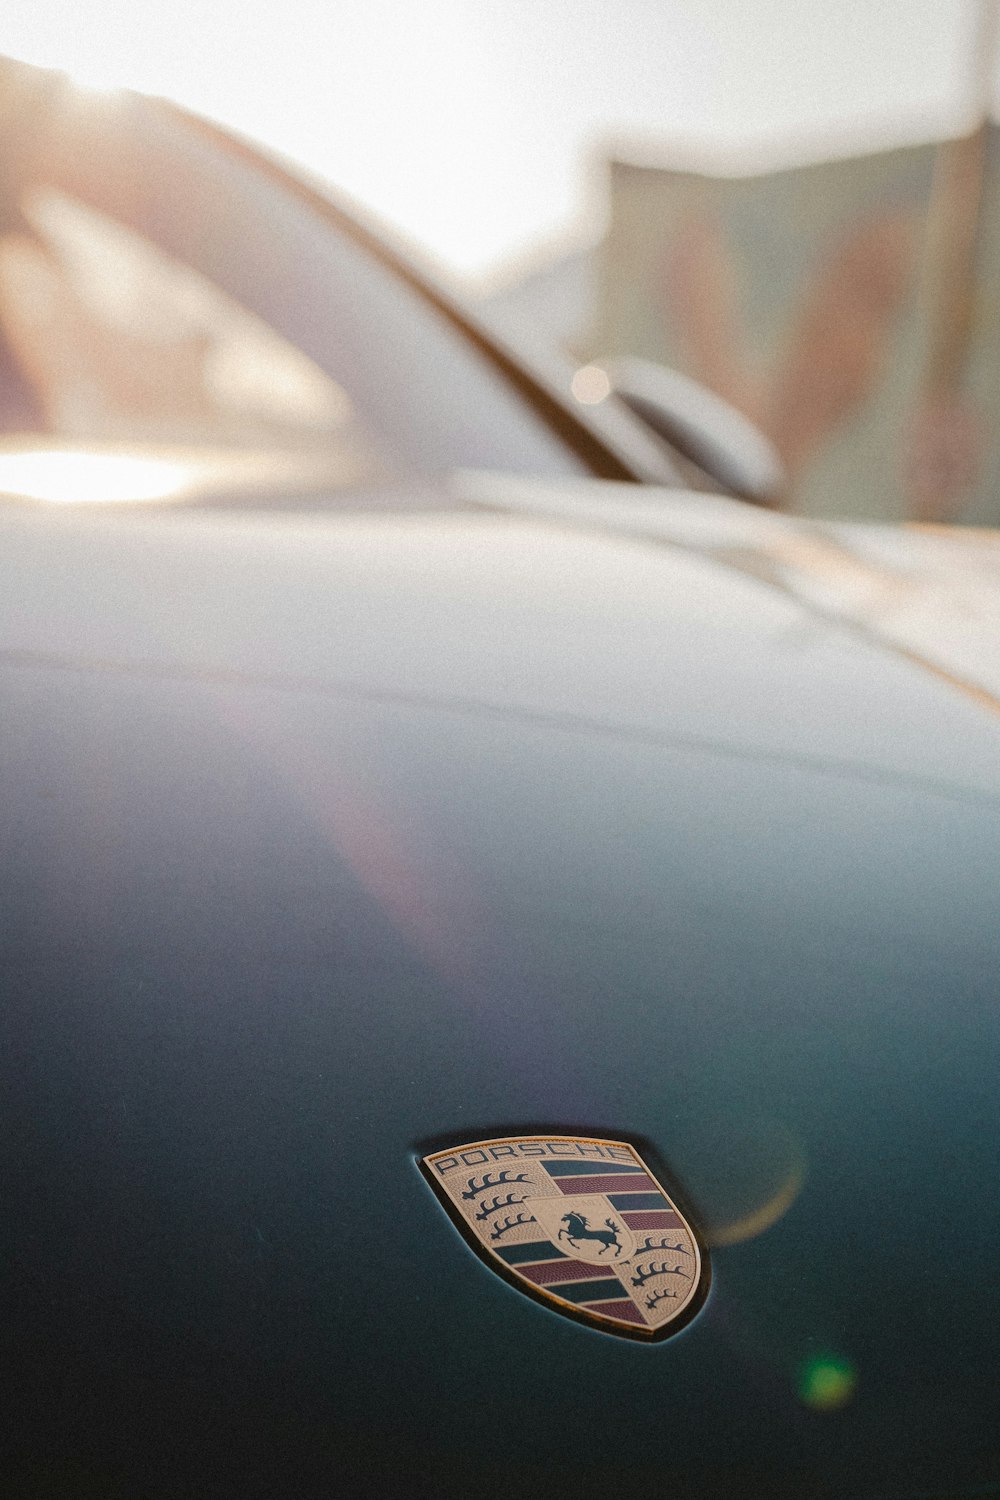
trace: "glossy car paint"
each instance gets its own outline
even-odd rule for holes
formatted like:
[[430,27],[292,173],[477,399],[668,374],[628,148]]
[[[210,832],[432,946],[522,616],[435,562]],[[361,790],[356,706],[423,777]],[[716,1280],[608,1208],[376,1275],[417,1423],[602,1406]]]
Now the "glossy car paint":
[[[615,528],[465,505],[452,492],[415,490],[298,515],[5,507],[0,548],[0,829],[5,1010],[3,1171],[11,1294],[3,1325],[8,1493],[19,1495],[581,1494],[943,1496],[988,1492],[998,1478],[996,1277],[998,722],[987,707],[906,658],[723,561]],[[713,1288],[703,1312],[676,1337],[652,1348],[617,1340],[552,1314],[493,1276],[468,1249],[420,1176],[416,1157],[434,1145],[532,1129],[632,1138],[679,1194],[712,1248]]]

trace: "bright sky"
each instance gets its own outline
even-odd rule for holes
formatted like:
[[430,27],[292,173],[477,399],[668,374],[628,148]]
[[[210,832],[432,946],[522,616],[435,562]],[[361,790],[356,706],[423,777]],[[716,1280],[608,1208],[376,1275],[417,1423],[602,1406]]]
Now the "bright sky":
[[975,0],[558,0],[196,0],[28,0],[5,7],[0,22],[0,52],[65,69],[94,84],[126,84],[177,99],[291,156],[366,202],[458,271],[477,277],[549,240],[598,226],[600,206],[590,170],[600,141],[639,141],[647,156],[678,138],[726,150],[779,144],[787,156],[848,151],[852,144],[907,140],[956,129],[962,121],[963,80],[976,16]]

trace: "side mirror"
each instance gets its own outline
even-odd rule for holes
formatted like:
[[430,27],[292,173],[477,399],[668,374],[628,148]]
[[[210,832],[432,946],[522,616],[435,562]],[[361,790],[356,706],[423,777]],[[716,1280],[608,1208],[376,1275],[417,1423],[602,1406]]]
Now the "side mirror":
[[606,374],[615,395],[661,437],[732,494],[759,504],[772,504],[784,489],[785,475],[781,459],[771,441],[742,413],[695,381],[659,364],[635,356],[596,361]]

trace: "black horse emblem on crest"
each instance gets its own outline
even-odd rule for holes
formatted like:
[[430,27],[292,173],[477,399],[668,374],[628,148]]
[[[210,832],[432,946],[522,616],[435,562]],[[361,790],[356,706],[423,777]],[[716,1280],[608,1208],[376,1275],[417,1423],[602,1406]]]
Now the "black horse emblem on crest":
[[570,1212],[562,1217],[561,1223],[569,1227],[559,1229],[558,1239],[566,1238],[571,1246],[576,1249],[580,1240],[591,1240],[599,1242],[602,1247],[599,1254],[603,1255],[614,1246],[616,1259],[621,1253],[623,1248],[619,1239],[619,1228],[612,1219],[606,1219],[606,1229],[591,1229],[585,1216],[576,1212]]

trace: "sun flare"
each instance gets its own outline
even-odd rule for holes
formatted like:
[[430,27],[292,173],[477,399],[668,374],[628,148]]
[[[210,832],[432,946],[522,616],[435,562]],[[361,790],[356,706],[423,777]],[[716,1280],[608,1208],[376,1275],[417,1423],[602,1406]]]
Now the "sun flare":
[[59,504],[161,500],[181,495],[190,477],[190,467],[177,462],[119,454],[102,454],[62,449],[0,454],[0,494]]

